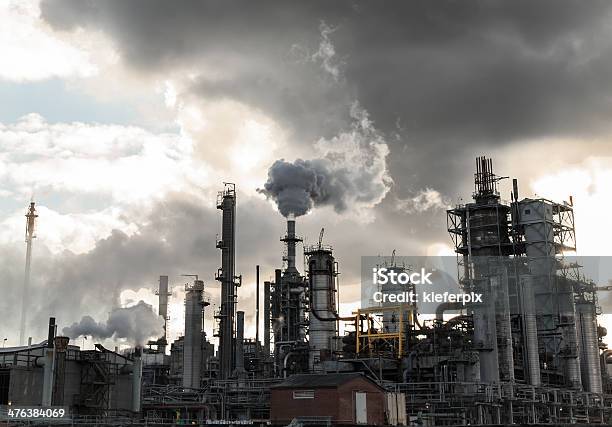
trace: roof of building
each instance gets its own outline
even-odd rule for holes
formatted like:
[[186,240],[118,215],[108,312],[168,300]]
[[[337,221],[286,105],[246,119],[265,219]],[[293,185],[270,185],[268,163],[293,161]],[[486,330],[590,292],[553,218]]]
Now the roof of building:
[[284,389],[310,387],[313,388],[333,388],[358,378],[361,378],[379,386],[378,384],[368,377],[358,372],[351,372],[349,373],[338,373],[316,374],[299,374],[293,375],[286,379],[282,382],[271,387],[273,389]]

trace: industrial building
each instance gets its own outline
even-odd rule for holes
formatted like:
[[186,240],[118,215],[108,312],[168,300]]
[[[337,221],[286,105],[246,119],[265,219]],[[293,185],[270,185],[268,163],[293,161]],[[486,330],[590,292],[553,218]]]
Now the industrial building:
[[[612,383],[608,368],[612,355],[603,341],[604,333],[597,323],[598,307],[597,292],[603,287],[586,277],[578,264],[566,261],[565,255],[577,248],[572,201],[558,202],[545,199],[519,198],[518,180],[513,180],[509,202],[502,199],[491,159],[477,158],[472,201],[447,210],[447,228],[456,253],[458,282],[463,290],[485,295],[483,300],[463,307],[450,303],[438,305],[435,321],[420,321],[418,303],[365,305],[351,314],[339,315],[338,263],[331,246],[324,243],[323,229],[316,245],[303,245],[303,264],[295,217],[287,217],[281,269],[272,267],[274,280],[264,281],[261,294],[257,265],[256,337],[245,337],[244,312],[236,310],[243,278],[236,271],[237,203],[235,185],[225,184],[216,201],[222,217],[221,239],[215,244],[221,253],[221,265],[214,277],[221,285],[219,311],[214,313],[217,348],[203,330],[204,314],[210,307],[205,282],[197,276],[186,286],[184,335],[168,346],[166,335],[125,356],[100,348],[84,352],[51,333],[46,343],[0,351],[0,405],[9,401],[39,404],[61,401],[72,408],[74,415],[94,414],[112,422],[112,416],[127,410],[135,420],[156,420],[158,424],[195,423],[199,425],[245,423],[256,425],[409,425],[432,426],[485,425],[612,425]],[[167,319],[168,276],[160,276],[159,314]],[[386,267],[405,272],[411,267],[394,263],[395,253]],[[389,294],[396,291],[392,286],[382,289]],[[263,317],[263,331],[259,330],[260,313]],[[460,313],[450,317],[448,312],[460,309]]]
[[271,387],[271,423],[288,425],[294,419],[312,422],[314,413],[321,424],[346,425],[364,424],[378,426],[386,425],[384,409],[385,399],[385,390],[378,383],[359,373],[329,373],[325,374],[297,374],[288,378],[281,383]]

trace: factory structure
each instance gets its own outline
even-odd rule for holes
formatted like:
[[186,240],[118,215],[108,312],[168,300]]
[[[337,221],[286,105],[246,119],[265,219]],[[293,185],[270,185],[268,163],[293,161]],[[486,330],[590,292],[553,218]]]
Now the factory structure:
[[[221,217],[220,266],[214,277],[220,284],[219,310],[213,313],[216,344],[204,331],[205,312],[211,309],[206,283],[195,275],[185,289],[185,334],[170,344],[165,334],[143,347],[121,353],[96,345],[95,350],[83,350],[56,333],[55,319],[51,319],[47,341],[0,350],[0,405],[69,405],[74,416],[97,417],[111,425],[114,418],[165,424],[227,425],[334,426],[586,425],[612,425],[612,353],[604,342],[605,330],[598,325],[598,291],[611,289],[587,278],[579,265],[565,258],[576,249],[573,203],[520,197],[518,181],[513,179],[509,202],[502,199],[491,159],[477,158],[472,201],[447,210],[447,228],[456,253],[458,285],[465,291],[483,294],[482,301],[466,304],[440,303],[435,319],[423,320],[417,303],[373,304],[346,314],[339,314],[339,264],[330,245],[325,242],[323,228],[315,245],[305,245],[297,233],[296,217],[287,216],[281,266],[267,270],[272,280],[260,282],[260,266],[256,266],[256,336],[245,337],[245,312],[236,310],[243,279],[236,271],[237,203],[235,185],[225,184],[216,201]],[[159,276],[159,315],[167,320],[170,289],[167,276]],[[386,267],[401,272],[412,268],[394,262],[394,253]],[[35,213],[33,203],[27,217],[33,231]],[[390,294],[398,290],[389,285],[381,290]],[[30,253],[32,233],[26,239]]]

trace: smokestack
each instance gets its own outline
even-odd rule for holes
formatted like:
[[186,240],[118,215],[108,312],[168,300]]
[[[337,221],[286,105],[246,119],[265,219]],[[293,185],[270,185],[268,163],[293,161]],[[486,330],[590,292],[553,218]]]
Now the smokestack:
[[28,212],[26,215],[26,229],[25,233],[26,251],[26,257],[23,288],[21,313],[20,324],[20,328],[19,345],[23,347],[26,334],[27,312],[29,309],[29,290],[31,267],[32,245],[32,240],[36,237],[34,233],[35,229],[35,221],[38,216],[35,209],[35,203],[31,201]]
[[133,371],[132,398],[132,411],[138,413],[141,409],[141,398],[142,376],[142,362],[141,351],[142,351],[140,347],[136,347],[134,350]]
[[256,264],[256,341],[256,352],[259,347],[259,335],[260,307],[260,291],[259,282],[260,266]]
[[282,242],[286,243],[287,252],[286,259],[287,263],[287,267],[286,271],[291,272],[297,271],[296,266],[296,243],[303,241],[296,237],[295,230],[295,218],[294,214],[290,213],[287,217],[287,232],[286,236],[280,239]]
[[54,381],[54,371],[55,351],[54,346],[55,330],[56,326],[54,317],[50,317],[49,321],[47,345],[44,351],[45,357],[44,361],[43,380],[42,400],[41,403],[42,406],[51,406],[52,402],[52,398]]
[[164,355],[166,351],[167,341],[167,327],[168,313],[167,315],[168,307],[168,297],[172,294],[168,292],[168,276],[161,275],[159,279],[159,288],[158,292],[159,302],[158,315],[164,318],[163,335],[159,340],[158,350]]
[[271,285],[270,281],[265,281],[264,284],[264,341],[264,359],[268,359],[270,355],[270,342],[271,338],[270,333],[270,325],[271,321],[270,308],[271,301],[270,300],[271,289]]

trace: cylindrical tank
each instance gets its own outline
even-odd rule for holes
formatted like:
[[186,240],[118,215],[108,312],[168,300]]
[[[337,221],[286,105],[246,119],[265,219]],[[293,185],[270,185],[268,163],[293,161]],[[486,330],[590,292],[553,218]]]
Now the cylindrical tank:
[[597,327],[595,306],[592,302],[586,301],[581,301],[576,304],[576,321],[582,380],[584,390],[595,393],[602,393],[602,388],[601,369],[599,361],[599,353]]
[[202,363],[202,333],[203,311],[203,293],[204,285],[202,280],[195,280],[193,284],[186,286],[185,315],[185,330],[183,356],[183,387],[192,388],[199,388],[200,384],[200,371]]
[[310,303],[309,324],[309,342],[310,348],[309,363],[312,370],[318,360],[326,360],[330,358],[332,345],[331,340],[336,334],[337,312],[335,298],[335,264],[331,249],[317,247],[304,252],[308,257],[308,270]]
[[527,377],[529,384],[536,386],[541,385],[541,376],[539,360],[538,335],[536,313],[533,290],[533,277],[529,275],[522,275],[520,278],[520,291],[523,329],[526,358]]

